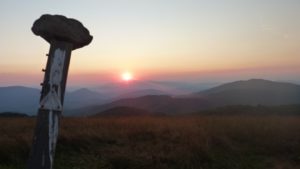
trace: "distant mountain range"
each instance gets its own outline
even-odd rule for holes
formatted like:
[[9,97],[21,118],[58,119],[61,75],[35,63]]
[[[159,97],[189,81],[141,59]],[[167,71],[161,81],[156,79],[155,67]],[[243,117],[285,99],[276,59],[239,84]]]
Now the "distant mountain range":
[[[30,88],[21,86],[13,86],[9,87],[0,87],[0,112],[14,112],[25,113],[29,115],[35,115],[39,106],[40,90],[34,88]],[[80,89],[75,91],[66,93],[64,107],[66,109],[73,109],[96,104],[103,104],[112,101],[111,99],[107,97],[96,92],[93,92],[87,89]]]
[[245,81],[238,81],[221,85],[204,91],[198,92],[182,97],[178,97],[163,95],[151,95],[134,98],[122,99],[112,102],[108,104],[85,107],[80,109],[72,110],[69,114],[83,115],[87,116],[116,107],[130,107],[144,110],[148,112],[170,114],[177,114],[190,113],[221,106],[230,105],[263,105],[270,106],[279,105],[300,104],[300,86],[295,84],[269,81],[260,79],[253,79]]
[[[119,114],[121,109],[127,112],[131,111],[136,112],[160,113],[165,114],[175,114],[190,113],[227,105],[265,105],[269,106],[276,105],[300,104],[300,85],[293,84],[289,83],[277,82],[259,79],[252,79],[245,81],[239,81],[228,83],[202,91],[189,94],[174,96],[169,94],[165,88],[160,87],[161,91],[157,88],[152,89],[139,87],[133,90],[135,88],[120,89],[112,95],[107,92],[115,88],[117,90],[118,86],[107,86],[107,90],[100,90],[105,92],[100,93],[86,89],[81,89],[71,92],[66,92],[65,102],[64,115],[91,115],[103,112],[104,114],[113,113]],[[20,86],[14,86],[10,87],[0,87],[0,113],[5,111],[25,113],[32,115],[36,113],[38,107],[39,97],[39,90]],[[116,93],[123,94],[115,96]],[[138,86],[142,86],[141,82]],[[161,85],[166,87],[166,84]]]
[[[168,95],[185,94],[189,92],[196,91],[200,89],[206,89],[211,83],[197,83],[185,84],[181,82],[171,82],[149,81],[135,81],[127,84],[125,83],[111,83],[90,88],[82,88],[71,92],[67,92],[64,101],[64,108],[66,114],[68,114],[69,110],[77,109],[93,105],[100,105],[111,102],[118,99],[123,98],[132,98],[139,97],[147,95]],[[0,87],[0,112],[7,112],[5,111],[25,113],[29,115],[35,115],[37,111],[39,104],[40,93],[40,89],[32,88],[21,86],[11,86],[7,87]]]
[[210,89],[192,94],[196,97],[204,98],[213,102],[218,105],[230,105],[234,104],[251,105],[255,105],[259,104],[264,105],[278,105],[295,104],[300,103],[300,85],[293,84],[289,83],[277,82],[259,79],[253,79],[245,81],[238,81],[221,85]]
[[36,89],[20,86],[12,86],[8,87],[0,87],[0,112],[16,112],[25,113],[30,115],[35,114],[36,111],[37,113],[37,107],[38,107],[40,91]]
[[121,82],[117,82],[105,84],[100,85],[95,87],[91,87],[92,90],[114,98],[124,98],[123,96],[129,95],[129,97],[134,96],[138,97],[139,96],[155,94],[154,95],[160,94],[177,95],[191,94],[189,93],[200,91],[211,88],[211,87],[216,86],[216,83],[195,83],[181,82],[159,81],[143,81],[135,80],[128,83]]
[[106,95],[95,92],[85,88],[84,88],[71,92],[67,92],[64,101],[64,108],[67,109],[71,109],[83,107],[90,105],[101,104],[108,103],[112,101],[113,99],[110,97]]

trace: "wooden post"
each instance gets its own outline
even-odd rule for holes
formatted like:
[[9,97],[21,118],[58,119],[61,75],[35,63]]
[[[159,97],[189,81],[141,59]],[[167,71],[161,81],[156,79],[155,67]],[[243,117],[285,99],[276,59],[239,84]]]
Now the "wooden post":
[[79,22],[73,19],[69,19],[60,15],[43,15],[40,19],[35,22],[32,29],[35,34],[41,36],[50,43],[50,51],[49,51],[47,63],[45,71],[44,80],[42,84],[42,88],[40,100],[40,106],[38,110],[37,120],[32,147],[27,166],[27,169],[52,169],[55,150],[58,134],[60,119],[63,109],[64,96],[67,79],[68,71],[72,50],[82,47],[88,44],[92,41],[92,36],[89,35],[89,31]]
[[50,169],[52,168],[55,149],[58,134],[58,130],[60,121],[60,117],[62,113],[65,89],[67,78],[68,70],[72,48],[72,44],[66,42],[54,41],[51,45],[46,68],[44,78],[42,85],[42,90],[40,100],[40,107],[38,111],[37,121],[33,143],[32,151],[28,163],[28,169]]

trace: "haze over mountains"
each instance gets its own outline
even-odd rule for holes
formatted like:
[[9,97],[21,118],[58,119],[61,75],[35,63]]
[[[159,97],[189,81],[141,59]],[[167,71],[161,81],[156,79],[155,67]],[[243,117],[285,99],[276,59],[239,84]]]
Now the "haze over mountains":
[[12,86],[8,87],[1,87],[0,90],[0,112],[17,112],[31,114],[35,114],[37,111],[38,104],[40,91],[37,89],[20,86]]
[[[29,115],[35,115],[39,106],[40,90],[38,89],[20,86],[12,86],[10,87],[0,87],[0,112],[16,112],[25,113]],[[96,92],[93,92],[87,89],[80,89],[73,92],[67,92],[65,98],[65,106],[64,104],[65,109],[73,109],[95,104],[100,104],[107,103],[112,100],[107,99],[107,97],[100,94]]]
[[174,95],[178,95],[191,94],[189,93],[205,90],[215,86],[219,84],[213,83],[195,83],[197,82],[192,83],[184,82],[162,81],[140,81],[136,80],[131,82],[126,83],[122,82],[109,83],[94,87],[90,87],[91,90],[104,94],[113,98],[123,98],[127,96],[131,97],[135,97],[154,94],[154,95],[161,94]]
[[[129,110],[134,109],[135,115],[137,111],[151,113],[175,114],[190,113],[221,106],[228,105],[279,105],[300,104],[300,85],[288,83],[276,82],[259,79],[252,79],[245,81],[239,81],[228,83],[202,91],[196,92],[192,92],[196,89],[191,89],[191,93],[182,95],[175,95],[173,91],[184,88],[182,84],[176,88],[173,86],[168,88],[167,83],[163,84],[159,84],[155,83],[150,85],[137,84],[135,89],[130,83],[125,90],[121,90],[125,86],[112,85],[102,89],[98,88],[98,92],[87,89],[81,89],[71,92],[66,93],[64,115],[91,115],[103,112],[105,114],[113,113],[118,114],[122,107],[126,110],[125,115]],[[36,113],[38,107],[39,93],[39,89],[30,88],[19,86],[14,86],[10,87],[0,87],[0,113],[5,111],[25,113],[32,115]]]
[[[84,88],[79,89],[72,91],[67,91],[65,96],[64,105],[64,110],[76,109],[92,105],[100,105],[111,102],[118,99],[123,98],[131,98],[143,96],[148,95],[162,95],[160,94],[169,95],[174,95],[190,93],[202,89],[207,89],[210,84],[207,83],[203,84],[191,83],[193,84],[186,84],[179,82],[171,82],[149,81],[136,81],[133,83],[128,84],[120,83],[111,83],[95,87],[91,87],[90,89]],[[0,112],[18,112],[33,115],[37,112],[40,95],[40,89],[33,88],[21,86],[11,86],[7,87],[0,87]]]
[[270,106],[281,105],[300,104],[300,85],[288,83],[276,82],[258,79],[253,79],[245,81],[238,81],[222,85],[206,90],[188,95],[180,96],[156,95],[149,95],[135,98],[121,99],[108,104],[92,106],[70,111],[74,114],[81,115],[89,115],[102,112],[117,107],[131,107],[144,110],[148,112],[168,114],[179,114],[196,112],[201,110],[228,105],[263,105]]

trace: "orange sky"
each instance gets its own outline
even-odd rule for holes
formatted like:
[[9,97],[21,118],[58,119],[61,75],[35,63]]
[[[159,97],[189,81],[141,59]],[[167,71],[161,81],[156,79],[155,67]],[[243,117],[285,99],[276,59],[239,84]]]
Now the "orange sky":
[[300,1],[286,0],[276,0],[272,3],[255,0],[247,2],[238,0],[206,2],[190,0],[184,1],[142,1],[134,0],[126,2],[115,0],[105,2],[91,1],[87,3],[74,3],[62,2],[57,0],[48,2],[5,0],[0,2],[1,20],[3,24],[0,34],[0,85],[12,85],[35,84],[43,79],[41,70],[46,64],[46,54],[49,49],[49,44],[39,37],[33,35],[30,29],[34,20],[44,13],[61,14],[78,19],[89,29],[94,38],[93,42],[89,46],[73,51],[70,69],[70,84],[81,84],[96,83],[104,81],[117,80],[123,71],[131,71],[139,80],[164,79],[180,80],[185,79],[204,81],[232,80],[251,78],[261,78],[292,81],[300,81],[300,26]]

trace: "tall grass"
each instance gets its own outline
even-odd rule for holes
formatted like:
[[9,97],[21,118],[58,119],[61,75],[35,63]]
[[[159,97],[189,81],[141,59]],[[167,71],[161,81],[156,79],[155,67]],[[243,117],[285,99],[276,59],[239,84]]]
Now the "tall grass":
[[[132,117],[90,118],[62,118],[61,125],[55,160],[55,169],[99,169],[103,168],[116,169],[162,169],[166,168],[183,169],[284,169],[293,169],[300,168],[300,117],[268,116],[261,117],[255,116],[192,116],[188,117]],[[34,119],[24,118],[7,119],[0,119],[0,168],[9,168],[13,169],[24,168],[31,144],[34,123]]]

